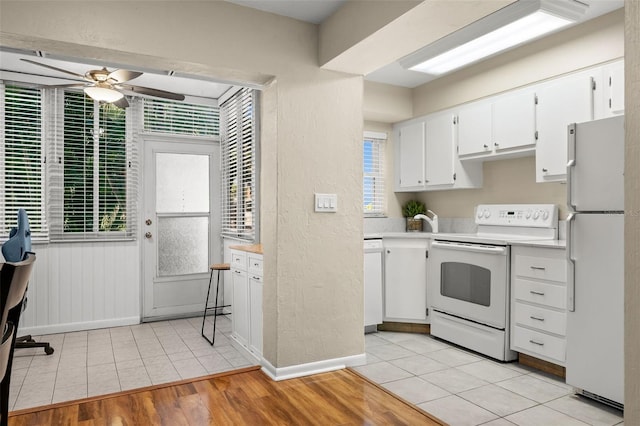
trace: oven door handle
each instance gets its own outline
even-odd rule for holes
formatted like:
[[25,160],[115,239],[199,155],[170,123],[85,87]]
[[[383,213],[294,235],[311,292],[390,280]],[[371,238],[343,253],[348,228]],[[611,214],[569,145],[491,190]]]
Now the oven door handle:
[[440,248],[453,250],[468,251],[472,252],[489,254],[502,255],[507,255],[507,248],[502,246],[491,246],[471,244],[462,244],[449,242],[433,241],[431,245],[432,248]]

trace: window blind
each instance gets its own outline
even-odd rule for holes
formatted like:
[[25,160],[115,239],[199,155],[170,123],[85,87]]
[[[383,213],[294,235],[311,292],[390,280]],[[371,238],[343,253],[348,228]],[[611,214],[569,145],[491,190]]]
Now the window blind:
[[47,169],[50,189],[51,240],[88,239],[118,239],[134,237],[136,228],[135,215],[137,176],[137,159],[132,149],[131,132],[127,131],[127,111],[107,103],[100,104],[79,92],[55,92],[62,100],[54,109],[58,112],[51,127],[62,130],[52,132],[52,161]]
[[0,84],[0,93],[2,109],[1,120],[2,142],[0,148],[0,233],[7,236],[11,228],[17,226],[17,209],[24,208],[27,212],[33,239],[47,239],[47,229],[44,208],[43,164],[44,160],[43,147],[42,90],[35,88]]
[[365,216],[379,216],[384,215],[385,199],[384,165],[385,139],[373,138],[365,137],[363,147],[363,207]]
[[244,88],[240,90],[223,103],[220,110],[222,175],[222,187],[221,191],[222,207],[222,235],[237,237],[251,241],[255,241],[255,226],[257,218],[255,216],[256,185],[256,94],[254,90]]
[[144,126],[145,132],[202,136],[219,136],[219,108],[210,106],[143,98],[144,108]]

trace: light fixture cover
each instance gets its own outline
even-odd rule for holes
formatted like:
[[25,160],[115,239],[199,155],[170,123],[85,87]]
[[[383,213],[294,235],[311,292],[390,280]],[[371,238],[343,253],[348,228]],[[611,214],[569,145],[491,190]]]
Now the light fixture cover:
[[114,102],[123,98],[125,96],[120,92],[111,88],[96,86],[84,87],[84,92],[90,97],[95,100],[99,101],[110,102]]
[[440,75],[484,59],[503,51],[557,30],[573,23],[583,15],[588,5],[568,0],[520,0],[467,26],[407,56],[399,61],[404,68],[433,75]]

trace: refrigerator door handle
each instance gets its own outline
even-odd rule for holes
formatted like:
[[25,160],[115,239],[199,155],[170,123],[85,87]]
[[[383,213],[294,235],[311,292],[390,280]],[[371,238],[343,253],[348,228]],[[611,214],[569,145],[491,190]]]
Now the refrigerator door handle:
[[576,212],[577,208],[573,201],[572,195],[573,193],[572,189],[572,185],[573,179],[572,172],[576,164],[576,124],[574,123],[568,126],[568,152],[567,175],[567,195],[568,205],[571,210]]
[[571,212],[566,219],[566,238],[567,246],[566,244],[567,267],[567,309],[571,312],[575,312],[575,260],[572,254],[572,248],[573,244],[572,239],[572,228],[576,215],[576,213]]

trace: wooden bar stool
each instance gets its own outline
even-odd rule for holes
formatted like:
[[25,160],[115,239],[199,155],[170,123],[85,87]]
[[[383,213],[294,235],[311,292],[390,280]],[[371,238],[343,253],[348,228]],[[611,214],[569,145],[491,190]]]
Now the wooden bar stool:
[[[202,325],[201,334],[211,345],[214,345],[215,340],[216,322],[218,315],[229,315],[223,312],[218,312],[218,310],[232,305],[218,305],[218,299],[221,277],[220,273],[223,271],[230,270],[230,265],[226,263],[221,264],[214,264],[210,266],[210,277],[209,286],[206,299]],[[204,333],[204,326],[208,310],[214,310],[213,333],[211,341]],[[216,292],[215,301],[215,306],[209,307],[208,303],[210,294],[213,275],[214,271],[218,271],[217,276]]]

